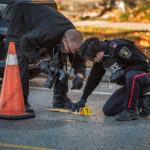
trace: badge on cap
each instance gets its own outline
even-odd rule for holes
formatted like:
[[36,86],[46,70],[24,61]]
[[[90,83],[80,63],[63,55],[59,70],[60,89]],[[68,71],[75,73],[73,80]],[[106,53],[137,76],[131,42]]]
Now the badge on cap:
[[119,54],[120,56],[125,58],[129,59],[132,55],[131,51],[126,47],[124,47],[120,50]]

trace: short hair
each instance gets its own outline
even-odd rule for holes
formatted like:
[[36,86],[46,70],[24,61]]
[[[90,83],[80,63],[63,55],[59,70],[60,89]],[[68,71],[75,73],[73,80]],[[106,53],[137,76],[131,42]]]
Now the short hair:
[[87,39],[86,39],[83,44],[82,44],[80,48],[80,52],[82,56],[86,57],[89,56],[87,57],[92,57],[92,58],[96,57],[97,53],[101,51],[104,51],[105,46],[103,41],[101,41],[97,38],[96,37],[92,37]]
[[83,38],[84,38],[82,33],[78,30],[74,29],[68,29],[65,33],[64,35],[66,38],[68,42],[68,44],[73,44],[73,43],[77,45],[79,48],[83,42]]

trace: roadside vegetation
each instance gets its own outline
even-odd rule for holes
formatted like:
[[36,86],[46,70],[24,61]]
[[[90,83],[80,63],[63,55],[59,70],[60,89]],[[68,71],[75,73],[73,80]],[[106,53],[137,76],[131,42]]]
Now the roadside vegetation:
[[[136,43],[137,46],[149,57],[150,57],[150,31],[139,31],[127,29],[122,29],[106,28],[102,28],[89,26],[86,26],[82,27],[75,27],[79,30],[84,33],[85,39],[86,39],[90,37],[97,37],[101,40],[109,40],[123,38],[130,40],[131,40]],[[90,65],[88,62],[88,66],[91,66],[91,62]]]
[[[68,17],[72,20],[102,20],[114,22],[135,22],[146,23],[150,23],[150,3],[149,1],[145,1],[147,2],[141,0],[141,2],[135,5],[135,4],[130,5],[131,1],[127,3],[126,4],[125,2],[123,6],[119,6],[118,4],[111,6],[113,7],[107,8],[106,6],[102,6],[101,4],[101,7],[89,10],[90,9],[85,8],[85,10],[79,12],[75,15]],[[137,1],[132,1],[132,3],[135,3]],[[117,2],[116,3],[120,1],[115,0],[113,0]]]

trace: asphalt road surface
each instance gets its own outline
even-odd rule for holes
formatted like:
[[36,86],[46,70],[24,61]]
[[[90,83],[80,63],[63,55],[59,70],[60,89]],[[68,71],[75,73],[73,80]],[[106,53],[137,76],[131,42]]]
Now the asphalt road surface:
[[[41,78],[36,78],[30,81],[30,97],[29,95],[30,102],[36,113],[36,118],[32,119],[27,119],[14,121],[6,120],[0,120],[0,150],[19,150],[23,149],[28,150],[49,150],[53,149],[60,150],[146,150],[150,149],[150,118],[133,121],[125,122],[117,122],[114,117],[105,117],[102,112],[102,108],[104,104],[108,98],[115,89],[119,88],[117,85],[106,82],[101,83],[95,90],[88,100],[87,106],[89,106],[91,111],[92,116],[84,116],[65,113],[47,111],[45,110],[52,107],[52,90],[47,89],[42,87],[45,79]],[[74,102],[78,101],[81,98],[82,90],[78,91],[70,91],[68,95]],[[69,86],[71,88],[71,81]]]

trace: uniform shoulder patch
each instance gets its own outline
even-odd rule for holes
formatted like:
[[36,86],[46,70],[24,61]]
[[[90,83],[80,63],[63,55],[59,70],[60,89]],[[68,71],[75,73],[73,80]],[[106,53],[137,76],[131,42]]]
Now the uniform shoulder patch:
[[132,55],[131,51],[126,47],[125,47],[121,48],[121,49],[119,53],[120,56],[125,58],[129,59]]

